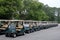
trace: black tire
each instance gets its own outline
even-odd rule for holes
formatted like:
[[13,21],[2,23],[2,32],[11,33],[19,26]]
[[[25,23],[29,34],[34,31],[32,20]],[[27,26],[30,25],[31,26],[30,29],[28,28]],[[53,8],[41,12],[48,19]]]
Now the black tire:
[[3,34],[1,33],[0,33],[1,36]]
[[34,30],[37,31],[37,28]]
[[33,30],[32,28],[32,32],[35,32],[34,28]]
[[25,31],[24,33],[21,35],[25,35]]
[[9,34],[5,34],[6,37],[9,37]]
[[32,33],[32,30],[30,30],[30,33]]
[[36,31],[36,29],[33,30]]
[[16,34],[12,34],[12,37],[15,38],[16,38],[17,35]]
[[28,30],[28,35],[30,32],[30,30]]

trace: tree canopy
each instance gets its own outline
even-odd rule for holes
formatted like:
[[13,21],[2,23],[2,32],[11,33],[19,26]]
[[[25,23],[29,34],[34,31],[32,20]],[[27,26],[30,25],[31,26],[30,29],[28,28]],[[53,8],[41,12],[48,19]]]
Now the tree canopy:
[[[54,21],[55,19],[55,10],[59,9],[58,10],[59,14],[60,13],[60,9],[59,8],[51,7],[47,6],[49,5],[45,5],[37,0],[0,0],[0,19],[17,19],[30,20],[34,20],[47,21]],[[59,16],[59,18],[60,18],[60,17]]]

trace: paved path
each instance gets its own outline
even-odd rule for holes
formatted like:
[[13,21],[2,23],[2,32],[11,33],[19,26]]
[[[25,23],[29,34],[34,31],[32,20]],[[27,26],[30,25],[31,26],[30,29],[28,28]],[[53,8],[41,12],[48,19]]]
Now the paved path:
[[32,33],[24,35],[25,36],[20,36],[16,38],[11,38],[3,36],[5,35],[0,35],[0,40],[60,40],[60,24],[59,26],[47,29],[46,29]]

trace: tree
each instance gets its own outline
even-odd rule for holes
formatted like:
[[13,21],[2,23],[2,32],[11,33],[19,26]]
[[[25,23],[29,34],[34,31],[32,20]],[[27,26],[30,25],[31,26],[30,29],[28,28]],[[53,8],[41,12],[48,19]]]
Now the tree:
[[[40,2],[37,1],[39,0],[0,0],[0,19],[21,19],[25,20],[23,19],[27,20],[25,19],[31,20],[29,19],[34,20],[40,20],[45,21],[43,20],[48,20],[49,17],[47,16],[45,11],[43,9],[44,4]],[[7,16],[8,14],[8,18]]]
[[[16,10],[17,5],[16,7],[16,1],[12,0],[3,0],[1,1],[0,2],[0,19],[11,19],[13,14]],[[8,18],[7,16],[8,14]]]
[[55,9],[57,8],[53,7],[49,7],[48,5],[45,5],[43,8],[43,9],[47,15],[48,17],[49,15],[49,21],[54,21],[55,19]]
[[26,19],[31,20],[48,20],[48,17],[42,9],[44,5],[42,5],[44,4],[37,1],[32,1],[32,3],[30,3],[29,8],[29,10],[27,10],[27,14],[28,12],[27,16],[28,15]]

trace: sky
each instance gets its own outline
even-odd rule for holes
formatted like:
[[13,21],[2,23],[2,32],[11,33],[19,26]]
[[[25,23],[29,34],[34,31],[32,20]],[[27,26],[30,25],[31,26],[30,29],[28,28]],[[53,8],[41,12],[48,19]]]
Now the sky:
[[41,2],[45,4],[46,5],[47,4],[51,7],[55,7],[60,8],[60,0],[39,0],[39,2]]

